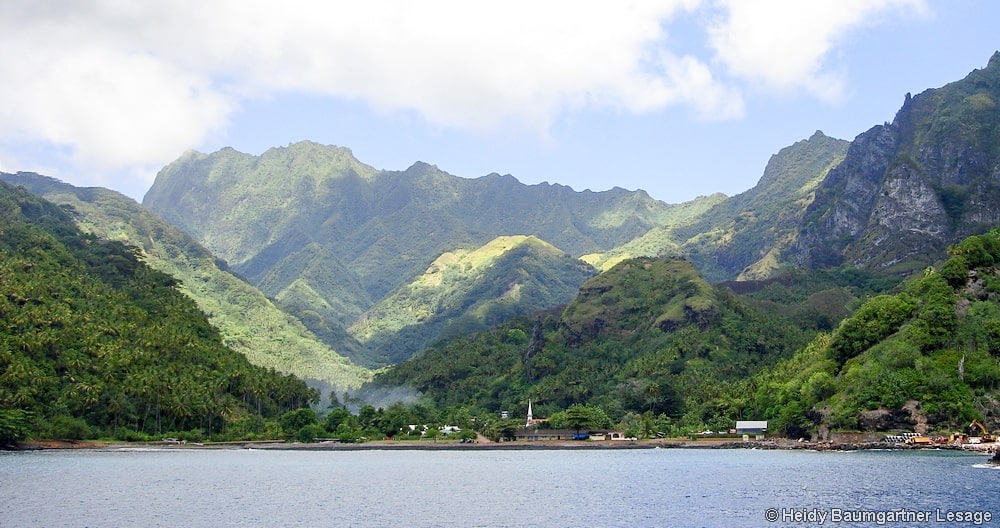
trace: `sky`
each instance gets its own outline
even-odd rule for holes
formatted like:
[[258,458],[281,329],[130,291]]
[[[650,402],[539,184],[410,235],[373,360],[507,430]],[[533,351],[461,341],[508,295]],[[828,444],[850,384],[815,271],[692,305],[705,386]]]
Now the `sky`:
[[140,200],[160,169],[191,149],[209,153],[227,146],[254,155],[303,140],[348,147],[360,161],[379,169],[403,170],[420,160],[456,176],[475,178],[491,173],[510,174],[526,184],[557,183],[579,190],[640,189],[671,204],[718,192],[734,195],[754,186],[772,154],[817,132],[849,140],[873,126],[891,121],[906,96],[955,81],[985,64],[1000,47],[1000,2],[989,0],[534,0],[478,1],[462,0],[276,1],[242,0],[3,0],[0,9],[0,172],[35,171],[80,186],[105,186]]

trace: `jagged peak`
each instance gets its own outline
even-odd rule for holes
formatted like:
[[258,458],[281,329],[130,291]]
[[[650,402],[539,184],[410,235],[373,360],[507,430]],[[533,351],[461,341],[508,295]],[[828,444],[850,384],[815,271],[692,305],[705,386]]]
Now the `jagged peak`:
[[187,149],[174,163],[209,157],[228,156],[242,156],[258,158],[263,158],[290,153],[294,155],[325,152],[330,153],[357,161],[351,148],[328,144],[323,144],[308,140],[303,140],[296,142],[292,142],[285,146],[270,147],[258,156],[239,150],[231,146],[222,147],[211,153],[204,153],[194,149]]
[[999,50],[994,52],[994,53],[989,60],[987,65],[987,69],[993,69],[995,68],[1000,69],[1000,50]]
[[811,143],[815,143],[836,142],[847,141],[831,136],[827,135],[821,130],[817,129],[812,135],[805,139],[798,141],[795,145],[800,144]]

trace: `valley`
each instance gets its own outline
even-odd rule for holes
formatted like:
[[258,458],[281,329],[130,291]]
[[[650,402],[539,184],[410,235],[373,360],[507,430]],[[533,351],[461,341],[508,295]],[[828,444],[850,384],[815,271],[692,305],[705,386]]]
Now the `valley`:
[[[553,423],[621,428],[643,438],[729,428],[735,420],[768,420],[771,435],[822,440],[835,431],[957,431],[975,419],[1000,429],[1000,112],[1000,52],[984,68],[948,85],[907,96],[892,122],[874,126],[850,142],[816,133],[773,154],[755,187],[732,197],[717,194],[669,205],[640,190],[577,191],[557,184],[524,185],[509,174],[462,178],[420,161],[403,171],[378,170],[356,159],[350,149],[305,141],[251,155],[228,148],[211,153],[188,152],[160,171],[141,204],[105,188],[79,188],[33,173],[0,174],[6,206],[3,226],[4,372],[0,378],[2,421],[41,435],[58,424],[83,430],[161,434],[165,402],[136,406],[132,392],[119,392],[104,363],[69,361],[68,350],[105,361],[108,347],[165,350],[201,347],[247,360],[227,382],[231,364],[178,378],[191,393],[203,378],[226,404],[200,398],[194,412],[180,399],[167,414],[177,430],[202,429],[203,436],[222,435],[221,423],[302,440],[402,437],[407,423],[455,424],[496,439],[510,437],[519,425],[499,412],[521,417],[529,404]],[[58,298],[73,306],[92,295],[138,303],[95,332],[64,343],[58,331],[70,323]],[[19,281],[35,260],[47,263],[45,277],[95,276],[59,291]],[[185,334],[158,345],[154,330],[197,319],[193,333],[212,342],[198,346]],[[155,297],[193,299],[181,318],[158,320]],[[271,402],[243,382],[250,373],[287,391]],[[56,311],[22,320],[32,302]],[[112,257],[87,253],[109,240]],[[46,379],[42,392],[27,389],[28,380]],[[121,291],[96,295],[99,282]],[[13,242],[17,228],[34,244]],[[116,263],[126,263],[126,274],[107,272]],[[300,380],[322,393],[322,405]],[[129,286],[135,273],[152,280]],[[125,368],[126,387],[137,384]],[[152,326],[131,329],[133,319]]]

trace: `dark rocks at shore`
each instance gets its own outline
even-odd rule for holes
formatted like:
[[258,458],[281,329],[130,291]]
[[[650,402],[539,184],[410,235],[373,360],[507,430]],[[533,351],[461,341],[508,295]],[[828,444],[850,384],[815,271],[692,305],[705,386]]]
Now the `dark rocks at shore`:
[[[158,442],[109,444],[85,442],[58,442],[54,441],[32,442],[16,445],[15,450],[88,449],[112,450],[133,448],[139,446],[160,449],[242,449],[332,451],[389,450],[577,450],[604,449],[736,449],[759,450],[803,450],[824,452],[874,450],[894,450],[898,451],[927,449],[940,450],[968,450],[966,446],[938,445],[931,446],[881,442],[813,442],[778,439],[751,441],[704,441],[662,440],[630,442],[600,442],[564,441],[466,443],[444,442],[439,443],[377,442],[346,444],[335,442],[324,442],[304,444],[275,441],[241,441],[210,443],[184,444]],[[989,463],[1000,465],[1000,447],[990,457]],[[992,454],[987,450],[980,450],[985,455]]]
[[936,445],[932,446],[884,442],[801,442],[765,440],[744,442],[738,441],[722,443],[712,446],[683,446],[687,447],[702,447],[724,449],[745,449],[833,451],[884,450],[915,450],[926,449],[949,450],[964,450],[962,446],[944,445]]
[[541,450],[622,449],[742,449],[775,450],[842,451],[877,450],[917,450],[921,449],[962,450],[961,446],[929,446],[882,442],[847,443],[841,442],[799,442],[784,440],[741,441],[719,442],[695,442],[662,440],[643,442],[548,442],[544,441],[532,442],[515,442],[459,444],[455,443],[425,444],[375,442],[356,444],[343,444],[332,442],[309,444],[296,444],[278,443],[247,446],[262,449],[327,450]]

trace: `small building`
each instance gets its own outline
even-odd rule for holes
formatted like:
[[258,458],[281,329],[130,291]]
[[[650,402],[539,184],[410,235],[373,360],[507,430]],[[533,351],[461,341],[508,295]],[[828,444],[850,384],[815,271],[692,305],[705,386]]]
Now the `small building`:
[[598,431],[589,431],[589,439],[597,441],[603,441],[608,440],[619,441],[627,439],[622,431],[616,431],[598,430]]
[[579,430],[581,431],[562,429],[543,429],[532,427],[530,428],[524,428],[518,431],[515,436],[518,441],[530,441],[574,440],[590,440],[599,441],[614,440],[618,441],[625,440],[634,440],[634,438],[627,438],[622,431],[592,430]]
[[547,429],[525,428],[518,431],[515,435],[516,441],[534,441],[557,440],[574,440],[577,435],[584,434],[573,430],[559,429]]
[[767,430],[768,421],[737,421],[735,429],[737,435],[743,435],[744,440],[748,440],[750,435],[752,435],[758,440],[762,439]]

